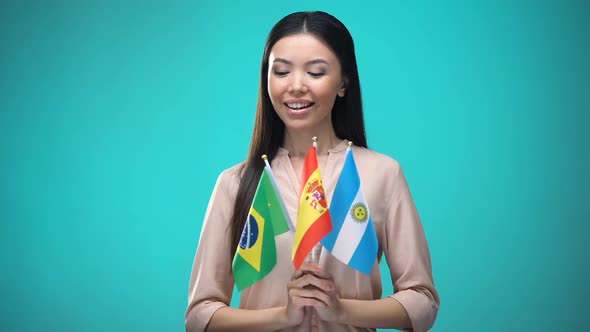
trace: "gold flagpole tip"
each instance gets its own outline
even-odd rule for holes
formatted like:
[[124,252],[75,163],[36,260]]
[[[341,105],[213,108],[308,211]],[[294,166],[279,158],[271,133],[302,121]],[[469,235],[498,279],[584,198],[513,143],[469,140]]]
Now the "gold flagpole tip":
[[352,147],[353,143],[354,142],[349,141],[348,144],[349,147]]
[[266,154],[262,155],[261,158],[265,161],[269,160],[268,159]]
[[312,138],[313,142],[317,142],[317,137],[315,136]]

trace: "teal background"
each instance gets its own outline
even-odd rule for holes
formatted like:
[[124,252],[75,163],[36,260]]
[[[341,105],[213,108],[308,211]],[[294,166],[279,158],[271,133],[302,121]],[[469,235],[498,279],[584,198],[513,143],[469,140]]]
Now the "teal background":
[[589,185],[590,7],[588,1],[374,1],[231,1],[203,2],[3,1],[0,5],[0,241],[1,272],[0,331],[183,331],[189,277],[203,215],[218,173],[245,158],[253,124],[261,56],[266,36],[274,23],[291,11],[323,9],[343,20],[355,38],[370,147],[398,159],[404,168],[430,243],[435,280],[442,302],[433,331],[513,331],[586,330],[590,319],[587,234],[590,217]]

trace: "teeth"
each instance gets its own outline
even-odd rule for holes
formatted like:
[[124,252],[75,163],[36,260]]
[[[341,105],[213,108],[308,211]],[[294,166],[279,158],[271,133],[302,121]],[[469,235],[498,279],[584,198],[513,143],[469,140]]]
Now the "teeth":
[[287,105],[289,108],[296,109],[301,109],[306,108],[312,105],[312,103],[306,103],[308,104],[300,103],[287,103]]

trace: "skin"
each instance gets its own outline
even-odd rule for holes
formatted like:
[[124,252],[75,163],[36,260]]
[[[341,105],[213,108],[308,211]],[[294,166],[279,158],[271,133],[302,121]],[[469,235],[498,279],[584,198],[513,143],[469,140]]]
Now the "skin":
[[[341,67],[337,57],[325,43],[313,35],[300,33],[283,38],[274,45],[269,56],[268,90],[274,109],[285,124],[285,135],[283,145],[288,151],[294,170],[301,176],[303,160],[312,143],[312,136],[318,136],[318,159],[320,171],[327,158],[328,150],[340,142],[335,133],[331,121],[331,112],[336,98],[345,96],[346,90],[346,81],[341,72]],[[242,331],[247,330],[272,331],[300,325],[314,310],[320,320],[361,327],[406,329],[411,328],[411,322],[406,312],[399,302],[392,298],[369,300],[340,299],[338,287],[329,273],[316,264],[304,263],[287,284],[288,294],[288,306],[256,310],[249,310],[224,307],[217,310],[212,317],[207,331]],[[293,110],[285,104],[296,100],[300,104],[312,104],[304,111]]]
[[[340,142],[335,133],[331,121],[331,112],[336,98],[345,95],[345,80],[341,73],[341,66],[335,54],[328,48],[324,42],[310,34],[296,34],[281,39],[272,48],[269,57],[268,90],[271,101],[276,112],[285,125],[285,134],[283,146],[288,150],[294,170],[300,174],[305,156],[312,143],[312,137],[318,136],[318,160],[321,172],[327,158],[328,150]],[[305,114],[295,114],[285,103],[295,100],[299,100],[314,103]]]

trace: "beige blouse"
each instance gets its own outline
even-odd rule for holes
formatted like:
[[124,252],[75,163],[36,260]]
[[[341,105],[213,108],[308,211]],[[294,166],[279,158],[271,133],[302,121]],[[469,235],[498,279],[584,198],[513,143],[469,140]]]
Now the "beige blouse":
[[[439,306],[439,298],[433,283],[429,250],[421,222],[399,163],[388,156],[363,148],[354,146],[353,152],[361,180],[361,184],[373,219],[379,242],[379,260],[383,253],[390,269],[395,293],[390,296],[397,300],[406,310],[412,322],[414,331],[426,331],[433,325]],[[193,266],[189,290],[189,299],[186,315],[186,331],[204,331],[216,309],[229,305],[234,285],[228,246],[228,226],[238,187],[238,171],[240,164],[220,173],[208,206]],[[264,279],[241,292],[240,309],[260,309],[287,305],[287,284],[295,271],[291,260],[294,232],[288,232],[276,237],[278,264]],[[382,298],[381,276],[379,267],[376,262],[369,277],[336,260],[327,250],[321,250],[320,265],[333,276],[342,298],[368,300]],[[296,221],[300,184],[289,158],[287,149],[280,148],[271,165],[281,194],[292,222]],[[320,170],[328,202],[330,201],[343,164],[348,141],[344,140],[330,150],[326,163]],[[303,326],[285,331],[301,331],[310,329],[314,331],[375,331],[367,329],[320,321],[316,315],[307,316]]]

